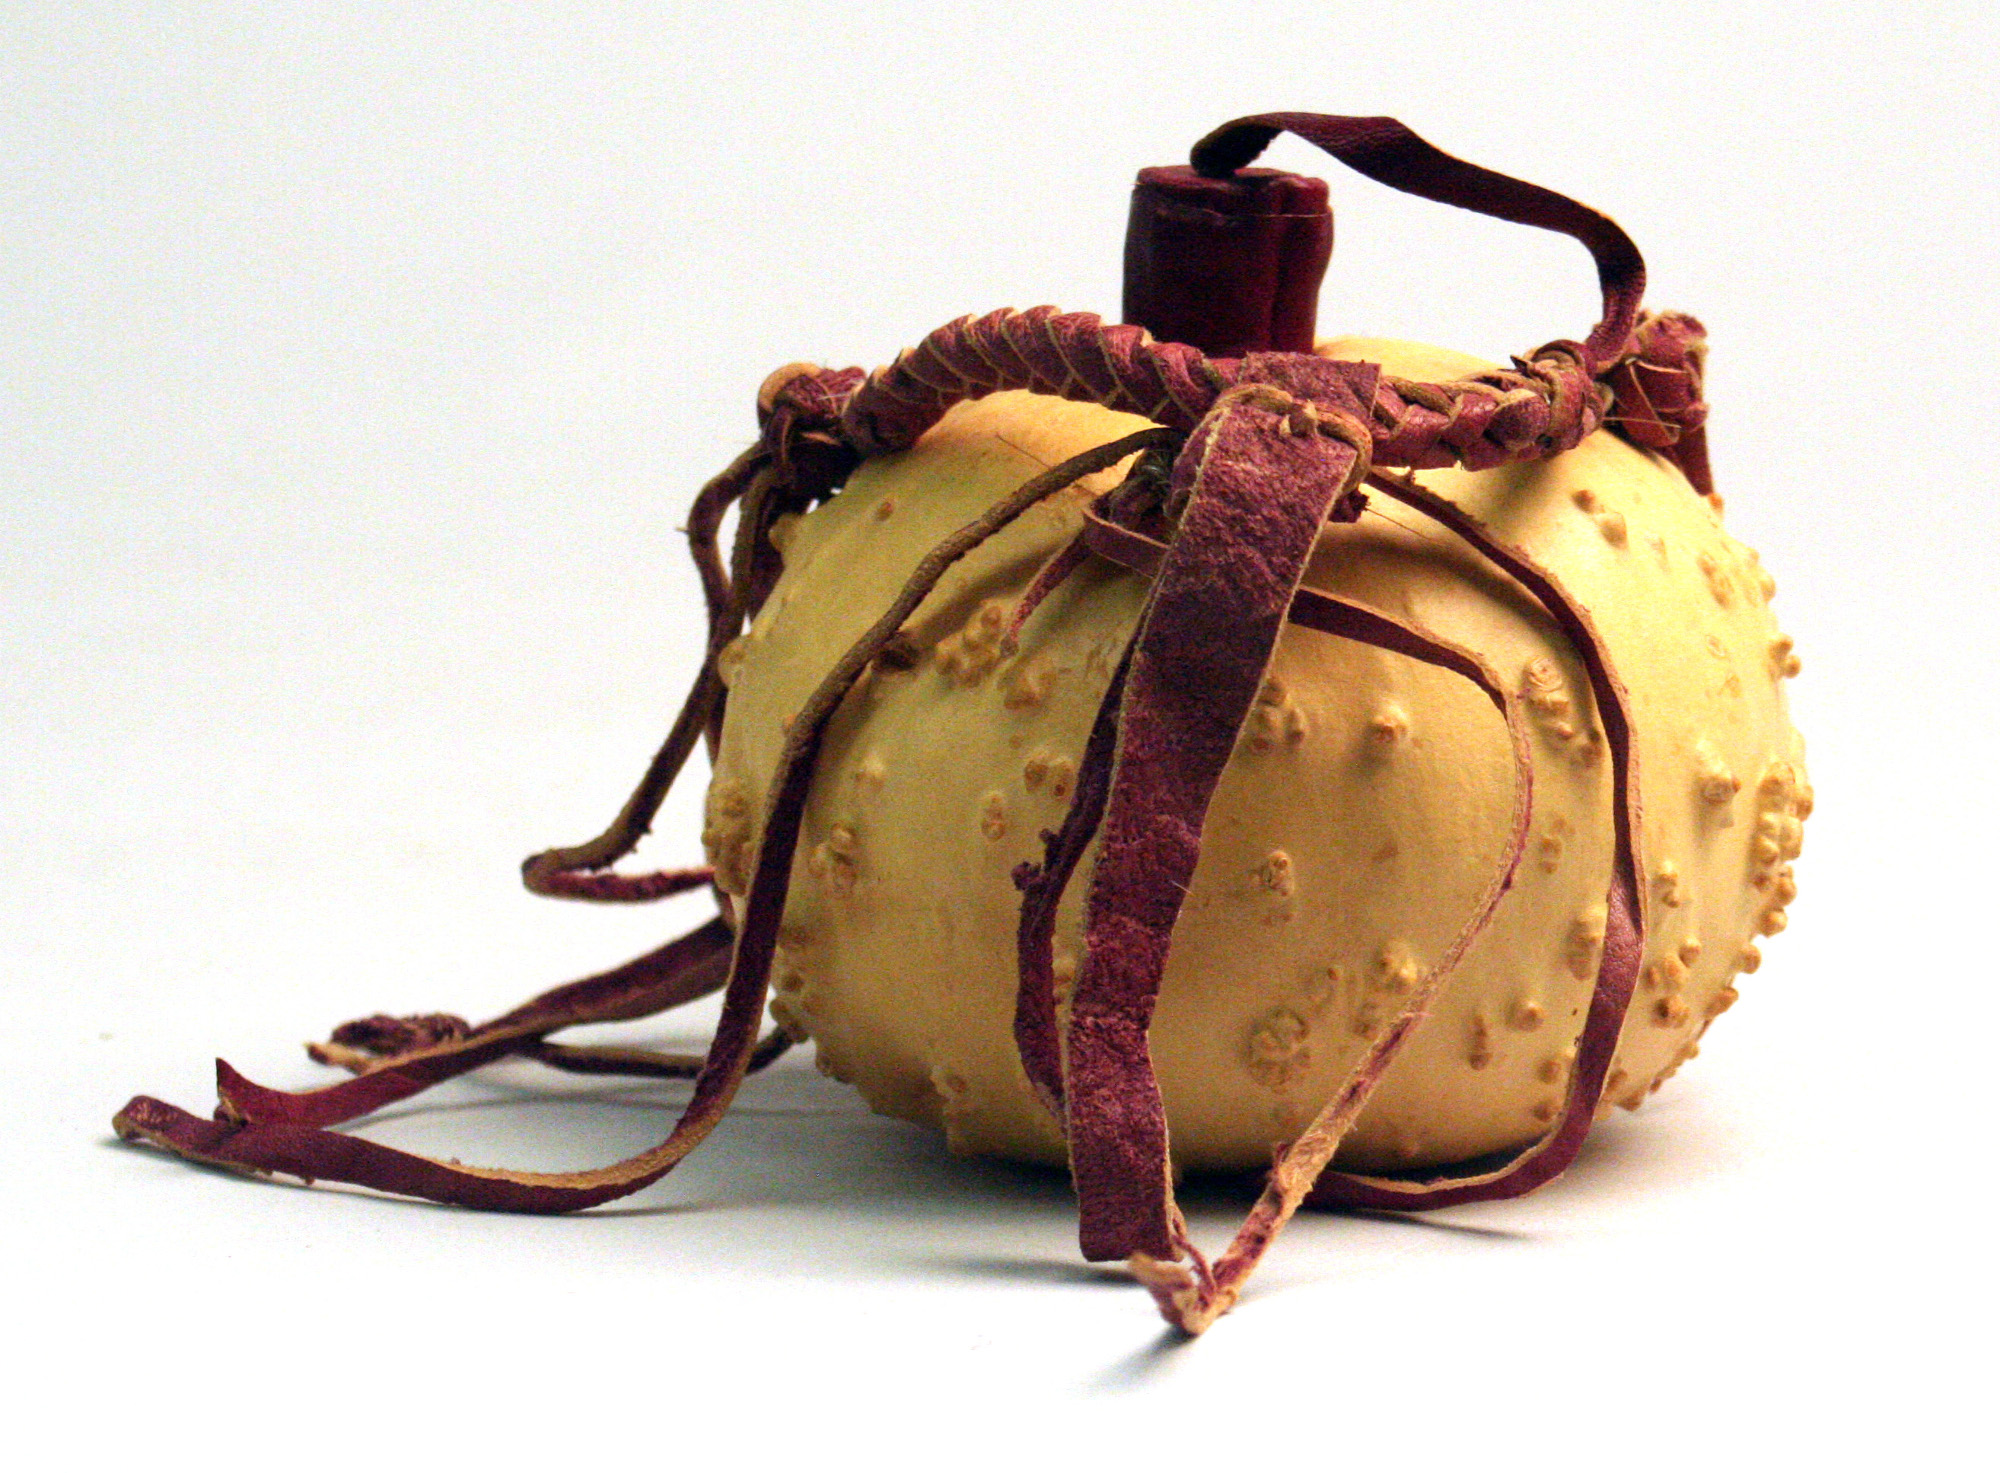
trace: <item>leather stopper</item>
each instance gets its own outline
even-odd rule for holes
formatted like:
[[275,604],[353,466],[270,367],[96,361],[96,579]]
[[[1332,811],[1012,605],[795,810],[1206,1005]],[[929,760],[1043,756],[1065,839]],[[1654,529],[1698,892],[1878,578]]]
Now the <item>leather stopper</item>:
[[1125,321],[1145,328],[1157,341],[1185,343],[1212,357],[1237,357],[1256,351],[1311,352],[1314,340],[1318,292],[1331,254],[1334,225],[1323,180],[1270,169],[1244,168],[1226,178],[1205,178],[1186,165],[1141,169],[1133,191],[1126,243],[1123,311]]

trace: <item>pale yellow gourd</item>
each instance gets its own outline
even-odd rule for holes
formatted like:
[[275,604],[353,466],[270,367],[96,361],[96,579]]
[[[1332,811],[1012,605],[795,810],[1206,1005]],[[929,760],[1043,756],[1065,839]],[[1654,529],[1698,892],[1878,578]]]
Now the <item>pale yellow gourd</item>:
[[[834,721],[813,790],[782,933],[772,1014],[881,1112],[940,1126],[958,1151],[1060,1162],[1063,1138],[1025,1080],[1012,1037],[1018,893],[1009,875],[1064,815],[1087,731],[1146,592],[1140,577],[1093,562],[1032,615],[1013,654],[1002,651],[1004,626],[1031,577],[1078,529],[1080,503],[1117,479],[1113,471],[1047,503],[961,561],[907,627],[909,668],[875,667]],[[1200,864],[1178,927],[1150,1039],[1179,1168],[1261,1168],[1335,1092],[1371,1031],[1460,927],[1501,859],[1514,775],[1499,714],[1462,677],[1297,626],[1288,629],[1209,813]],[[1550,569],[1592,614],[1632,699],[1649,924],[1647,960],[1610,1076],[1605,1100],[1634,1107],[1682,1062],[1758,960],[1756,939],[1782,928],[1810,794],[1781,685],[1799,664],[1769,611],[1773,580],[1670,464],[1602,431],[1559,458],[1482,472],[1426,471],[1420,477]],[[1516,884],[1368,1105],[1337,1161],[1375,1171],[1448,1163],[1528,1143],[1556,1117],[1596,967],[1612,848],[1609,764],[1580,667],[1546,618],[1506,578],[1415,512],[1377,496],[1357,524],[1327,528],[1306,580],[1477,649],[1523,697],[1533,729],[1536,811]],[[786,569],[761,615],[721,660],[730,700],[707,807],[705,843],[723,888],[741,895],[787,722],[840,653],[877,617],[927,549],[1037,471],[1144,425],[1131,416],[1021,392],[958,405],[910,451],[864,462],[838,497],[775,531]],[[1489,366],[1436,348],[1351,338],[1320,349],[1437,382]],[[1057,940],[1058,994],[1077,963],[1087,863],[1067,900]]]

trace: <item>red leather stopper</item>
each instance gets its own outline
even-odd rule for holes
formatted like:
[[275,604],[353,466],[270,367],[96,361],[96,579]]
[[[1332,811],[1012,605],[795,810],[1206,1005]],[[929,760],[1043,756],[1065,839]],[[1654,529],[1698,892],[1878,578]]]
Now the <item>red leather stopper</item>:
[[1237,357],[1253,351],[1312,351],[1318,293],[1332,251],[1333,225],[1325,181],[1270,169],[1244,168],[1226,178],[1208,178],[1179,165],[1141,169],[1133,192],[1125,252],[1124,320],[1146,328],[1158,341],[1185,343],[1212,357]]

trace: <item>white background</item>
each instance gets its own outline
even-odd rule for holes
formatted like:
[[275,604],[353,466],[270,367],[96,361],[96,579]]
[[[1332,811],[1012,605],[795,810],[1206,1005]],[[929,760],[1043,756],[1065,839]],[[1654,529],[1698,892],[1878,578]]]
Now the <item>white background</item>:
[[[892,1467],[1076,1466],[1105,1446],[1179,1467],[1193,1455],[1433,1467],[1964,1465],[1994,1308],[1981,1165],[1992,1139],[1993,557],[1994,30],[1980,4],[1784,6],[1777,5],[712,6],[6,5],[0,463],[0,960],[7,989],[3,1172],[13,1436],[61,1428],[67,1467],[131,1466],[198,1449],[251,1465],[685,1461],[734,1448],[750,1466],[873,1455]],[[1245,1304],[1199,1344],[1175,1345],[1122,1275],[1080,1265],[1061,1179],[964,1161],[787,1059],[683,1170],[628,1204],[571,1221],[506,1219],[199,1173],[109,1141],[108,1116],[135,1089],[204,1108],[215,1051],[273,1084],[314,1080],[295,1044],[358,1012],[446,1007],[476,1016],[645,948],[689,915],[559,906],[518,890],[519,857],[596,831],[644,762],[693,668],[696,591],[674,530],[694,487],[748,441],[756,384],[786,360],[871,364],[960,312],[1044,301],[1114,315],[1128,177],[1235,114],[1277,108],[1396,114],[1445,148],[1611,210],[1647,251],[1654,304],[1696,311],[1711,329],[1714,456],[1734,532],[1762,550],[1806,666],[1793,692],[1818,794],[1792,925],[1695,1064],[1537,1197],[1406,1221],[1313,1217],[1290,1229]],[[1574,244],[1388,194],[1288,140],[1267,161],[1332,178],[1340,237],[1320,324],[1503,355],[1589,326],[1595,293]],[[676,1089],[598,1087],[517,1068],[458,1085],[370,1129],[380,1138],[481,1161],[550,1167],[611,1161],[663,1134]],[[693,859],[698,772],[661,821],[661,858]],[[1197,1224],[1216,1240],[1242,1203],[1196,1195]]]

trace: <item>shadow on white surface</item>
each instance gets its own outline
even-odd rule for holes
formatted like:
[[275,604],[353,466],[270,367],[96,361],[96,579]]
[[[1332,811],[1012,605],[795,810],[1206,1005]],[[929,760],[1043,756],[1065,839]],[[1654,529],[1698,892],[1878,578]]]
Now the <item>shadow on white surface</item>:
[[[850,1274],[865,1261],[880,1272],[1071,1287],[1132,1282],[1119,1266],[1085,1264],[1073,1256],[1074,1201],[1065,1172],[1033,1165],[953,1156],[930,1130],[869,1114],[851,1090],[822,1078],[796,1053],[749,1081],[717,1132],[664,1180],[626,1200],[568,1218],[534,1220],[640,1246],[640,1223],[672,1217],[721,1260],[745,1268],[776,1268],[796,1250],[799,1233],[773,1238],[758,1230],[755,1219],[776,1215],[830,1244],[821,1268]],[[343,1128],[403,1149],[528,1170],[572,1170],[646,1149],[664,1137],[687,1097],[688,1085],[557,1084],[528,1064],[502,1064]],[[1378,1212],[1302,1213],[1287,1240],[1383,1233],[1506,1245],[1534,1237],[1533,1223],[1653,1191],[1697,1174],[1719,1146],[1704,1130],[1698,1097],[1650,1121],[1614,1117],[1599,1123],[1569,1174],[1538,1194],[1521,1224],[1507,1222],[1508,1203],[1424,1215]],[[1261,1183],[1246,1174],[1191,1176],[1180,1185],[1178,1199],[1202,1241],[1219,1246],[1252,1204]],[[477,1231],[470,1224],[511,1220],[332,1184],[310,1189],[437,1219],[441,1232]],[[208,1168],[202,1174],[226,1189],[304,1188],[289,1178],[255,1182]],[[105,1137],[108,1145],[150,1157],[163,1170],[186,1171],[185,1164]],[[863,1250],[842,1264],[836,1252]]]

